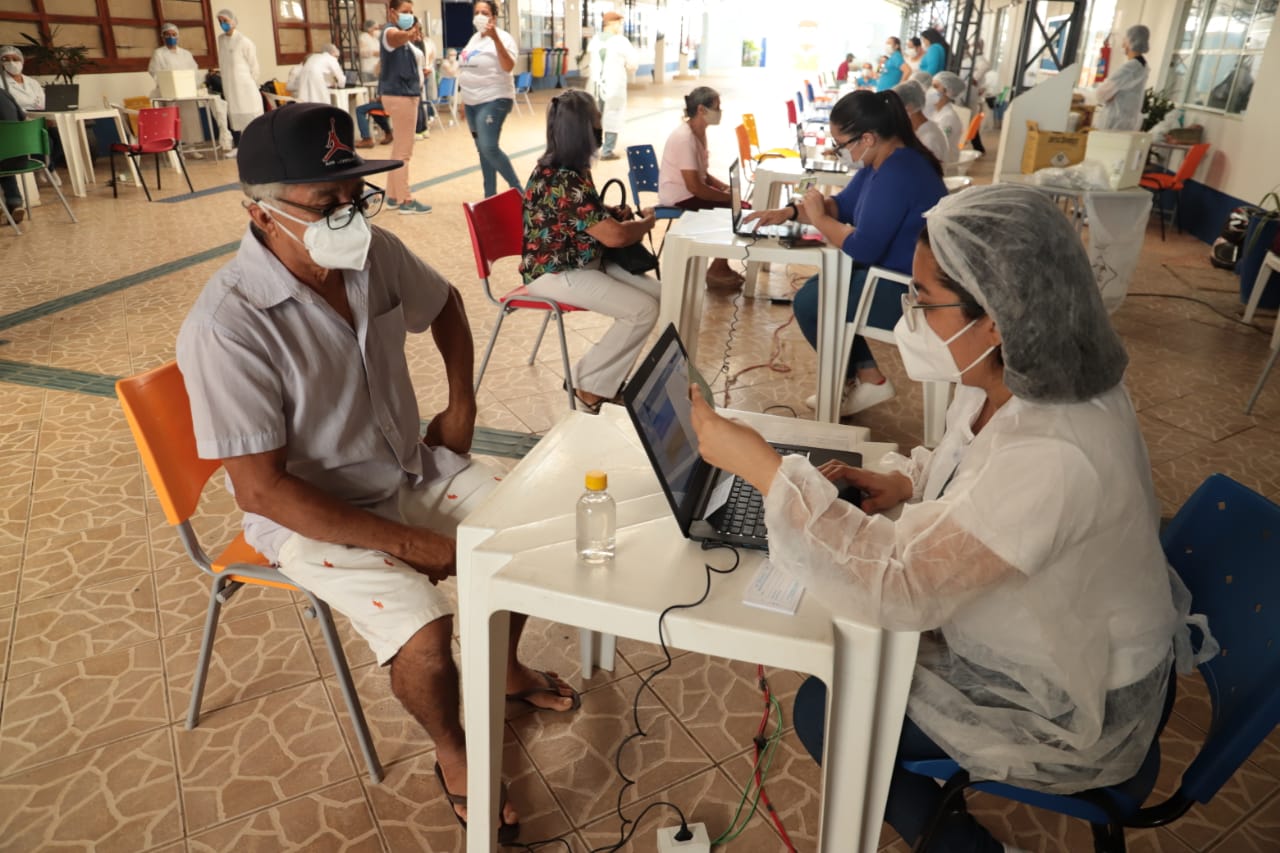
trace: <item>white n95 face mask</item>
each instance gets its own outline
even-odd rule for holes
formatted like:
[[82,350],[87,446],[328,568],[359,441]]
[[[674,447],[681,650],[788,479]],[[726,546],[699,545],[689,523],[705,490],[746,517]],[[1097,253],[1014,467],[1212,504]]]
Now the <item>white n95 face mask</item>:
[[487,28],[491,19],[488,15],[482,14],[474,15],[473,22],[473,26],[476,31],[482,31]]
[[357,213],[348,225],[336,230],[329,227],[325,220],[310,222],[300,219],[264,202],[258,204],[280,216],[305,225],[306,229],[301,239],[287,229],[282,229],[305,247],[313,262],[326,269],[341,269],[360,270],[364,267],[371,242],[371,231],[364,214]]
[[24,66],[23,61],[13,60],[7,60],[3,62],[4,69],[10,74],[15,77],[21,74]]
[[936,89],[930,88],[926,95],[926,103],[923,111],[926,117],[931,119],[938,109],[938,103],[941,97],[941,93]]
[[894,328],[894,335],[906,372],[911,379],[918,382],[940,381],[954,383],[959,383],[965,373],[984,360],[997,347],[991,346],[972,362],[962,369],[958,367],[948,345],[961,337],[977,323],[976,319],[970,322],[944,342],[924,318],[918,318],[915,330],[908,328],[905,317],[900,318]]

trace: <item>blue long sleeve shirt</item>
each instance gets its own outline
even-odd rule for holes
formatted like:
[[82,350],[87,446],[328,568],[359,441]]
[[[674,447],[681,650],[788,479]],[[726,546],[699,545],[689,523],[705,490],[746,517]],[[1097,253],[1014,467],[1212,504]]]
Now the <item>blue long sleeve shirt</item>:
[[877,91],[884,91],[898,85],[902,79],[902,71],[903,57],[900,51],[895,51],[887,60],[880,76],[877,81],[876,86]]
[[867,266],[875,265],[910,274],[915,245],[923,226],[923,215],[948,193],[945,185],[924,154],[904,146],[895,151],[876,169],[865,167],[857,171],[847,186],[836,197],[839,220],[856,228],[845,240],[841,248],[858,263]]
[[919,70],[924,71],[932,75],[936,75],[940,71],[945,70],[946,60],[946,51],[940,44],[931,44],[921,59],[919,66]]

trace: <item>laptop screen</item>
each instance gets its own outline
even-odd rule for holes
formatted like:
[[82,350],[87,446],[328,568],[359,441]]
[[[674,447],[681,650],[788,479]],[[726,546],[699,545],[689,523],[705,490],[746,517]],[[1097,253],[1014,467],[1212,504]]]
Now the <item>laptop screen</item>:
[[698,470],[699,457],[696,436],[693,430],[689,395],[690,375],[688,360],[673,326],[669,326],[628,385],[625,393],[627,408],[678,517],[682,508],[687,507]]

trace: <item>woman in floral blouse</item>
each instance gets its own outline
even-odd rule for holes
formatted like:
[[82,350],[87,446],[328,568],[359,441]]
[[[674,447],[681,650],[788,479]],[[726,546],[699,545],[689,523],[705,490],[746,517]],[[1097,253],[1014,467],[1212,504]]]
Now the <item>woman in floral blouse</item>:
[[640,241],[655,225],[652,209],[643,210],[637,219],[627,207],[605,208],[592,180],[591,166],[601,144],[601,116],[592,98],[583,91],[570,90],[552,99],[547,112],[547,148],[526,186],[523,206],[524,248],[520,270],[529,293],[611,316],[616,322],[579,362],[572,377],[576,396],[590,411],[597,411],[602,402],[613,402],[656,321],[659,307],[660,283],[650,276],[633,274],[603,259],[604,248],[628,246]]

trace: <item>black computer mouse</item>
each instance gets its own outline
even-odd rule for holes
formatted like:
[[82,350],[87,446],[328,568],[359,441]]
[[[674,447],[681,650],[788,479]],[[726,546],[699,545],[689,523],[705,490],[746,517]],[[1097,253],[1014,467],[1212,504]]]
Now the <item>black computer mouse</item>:
[[860,508],[866,495],[860,488],[845,481],[836,481],[835,484],[838,490],[838,498]]

